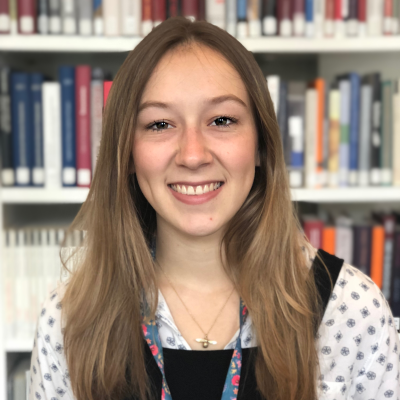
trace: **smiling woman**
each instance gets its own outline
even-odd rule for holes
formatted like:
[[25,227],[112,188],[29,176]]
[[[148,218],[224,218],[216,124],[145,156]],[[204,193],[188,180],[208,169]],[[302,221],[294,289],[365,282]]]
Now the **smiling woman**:
[[51,398],[87,399],[246,400],[262,399],[287,400],[379,399],[399,396],[399,341],[388,305],[378,287],[363,274],[333,255],[312,248],[303,234],[291,199],[280,134],[266,81],[252,54],[228,33],[209,23],[177,17],[168,19],[151,31],[128,56],[115,77],[104,113],[102,138],[95,175],[86,200],[69,230],[81,229],[86,232],[76,267],[71,273],[70,279],[46,300],[38,325],[32,357],[30,399]]

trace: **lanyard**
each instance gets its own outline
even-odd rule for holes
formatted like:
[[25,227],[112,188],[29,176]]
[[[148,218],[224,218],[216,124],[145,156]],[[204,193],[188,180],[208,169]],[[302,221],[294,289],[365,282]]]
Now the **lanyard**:
[[[236,346],[232,356],[229,369],[226,377],[221,400],[236,400],[238,392],[240,377],[242,362],[242,357],[241,338],[242,328],[248,313],[247,308],[241,298],[240,300],[240,331],[236,342]],[[148,317],[149,308],[146,304],[142,321],[142,327],[145,339],[162,374],[162,393],[161,400],[173,400],[166,379],[164,369],[164,361],[161,341],[156,323],[156,321]]]

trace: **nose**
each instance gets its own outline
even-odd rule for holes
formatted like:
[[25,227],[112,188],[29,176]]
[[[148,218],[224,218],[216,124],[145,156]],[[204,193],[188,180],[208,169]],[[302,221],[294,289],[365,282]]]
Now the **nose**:
[[175,160],[178,165],[184,166],[190,169],[196,169],[212,161],[212,154],[210,151],[209,145],[200,127],[186,127],[179,139],[179,150],[176,156]]

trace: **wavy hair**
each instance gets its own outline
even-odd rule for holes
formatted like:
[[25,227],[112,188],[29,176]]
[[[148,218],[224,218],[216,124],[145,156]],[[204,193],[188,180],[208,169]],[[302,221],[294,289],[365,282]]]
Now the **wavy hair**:
[[239,41],[225,31],[206,21],[192,21],[183,17],[173,17],[166,20],[152,30],[128,55],[115,77],[103,115],[102,136],[96,169],[87,198],[70,226],[66,236],[76,228],[85,232],[78,262],[73,270],[67,266],[68,260],[62,256],[63,270],[70,274],[63,299],[62,317],[65,321],[64,346],[73,392],[78,400],[116,400],[135,395],[141,399],[154,398],[144,364],[144,338],[141,326],[141,292],[151,294],[151,314],[154,318],[158,300],[155,267],[150,250],[151,242],[156,230],[156,213],[141,191],[135,175],[131,175],[133,137],[141,96],[154,69],[165,53],[177,49],[189,49],[194,44],[204,45],[220,53],[238,72],[248,92],[257,129],[261,167],[256,168],[254,182],[245,202],[229,223],[221,243],[221,250],[226,256],[225,268],[249,310],[258,342],[255,370],[258,388],[263,396],[277,400],[308,400],[317,398],[318,357],[315,346],[316,329],[321,321],[321,299],[302,248],[306,244],[291,196],[279,129],[265,78],[253,56]]

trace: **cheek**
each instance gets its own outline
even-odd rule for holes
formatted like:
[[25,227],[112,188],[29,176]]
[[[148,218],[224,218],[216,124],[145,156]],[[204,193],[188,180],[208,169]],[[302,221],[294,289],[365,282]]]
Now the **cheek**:
[[255,154],[255,144],[252,142],[244,141],[238,143],[234,146],[230,146],[225,149],[224,155],[226,162],[229,166],[229,170],[236,176],[245,178],[247,175],[251,180],[254,173],[256,163]]
[[148,143],[135,142],[134,147],[132,152],[136,174],[139,182],[142,178],[146,178],[152,176],[159,176],[159,172],[164,170],[167,162],[166,152],[159,150],[157,146],[154,146],[154,144]]

